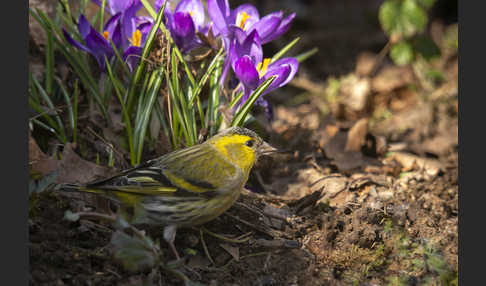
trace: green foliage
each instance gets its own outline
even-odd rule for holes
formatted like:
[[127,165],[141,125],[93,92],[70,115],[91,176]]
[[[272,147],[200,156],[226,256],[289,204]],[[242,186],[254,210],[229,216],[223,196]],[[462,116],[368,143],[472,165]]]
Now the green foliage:
[[158,243],[154,243],[147,235],[142,238],[135,236],[131,236],[119,230],[113,233],[110,244],[114,246],[114,257],[122,263],[125,269],[132,272],[136,272],[145,269],[153,268],[159,261],[158,251],[159,249]]
[[396,36],[400,38],[403,37],[410,37],[419,32],[421,32],[425,29],[427,22],[427,16],[424,8],[417,4],[416,0],[387,0],[381,5],[379,12],[379,19],[382,27],[388,36],[392,37]]
[[427,60],[431,60],[436,58],[440,58],[441,52],[439,48],[431,38],[427,36],[419,36],[414,39],[413,45],[413,49],[425,59]]
[[433,5],[434,3],[435,5],[436,0],[418,0],[418,3],[423,6],[427,9],[431,8]]
[[409,64],[413,59],[413,49],[411,44],[406,41],[402,41],[392,45],[390,49],[390,56],[395,63],[400,66]]
[[431,8],[436,0],[386,0],[381,6],[379,12],[379,21],[384,31],[390,38],[390,56],[396,65],[406,65],[410,63],[419,55],[428,60],[430,60],[440,56],[440,50],[430,37],[422,34],[427,26],[428,21],[427,10]]
[[272,76],[266,80],[256,89],[254,91],[240,109],[238,109],[234,116],[230,126],[243,126],[244,123],[250,110],[256,101],[262,94],[268,86],[272,83],[276,76]]
[[31,178],[29,182],[29,195],[36,193],[38,194],[48,189],[48,187],[52,185],[56,179],[58,174],[57,172],[53,172],[51,173],[38,179]]

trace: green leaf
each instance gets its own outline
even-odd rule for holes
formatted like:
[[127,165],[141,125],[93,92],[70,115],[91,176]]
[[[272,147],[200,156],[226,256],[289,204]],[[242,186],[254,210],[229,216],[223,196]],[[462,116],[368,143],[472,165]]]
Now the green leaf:
[[431,8],[434,4],[435,4],[436,0],[418,0],[419,4],[420,4],[426,8],[427,9]]
[[135,96],[139,82],[142,76],[145,72],[145,68],[146,60],[149,56],[151,49],[156,37],[159,27],[164,25],[162,23],[163,15],[163,11],[167,2],[166,0],[163,7],[159,11],[152,27],[147,38],[141,53],[140,61],[136,69],[129,85],[128,92],[127,90],[128,95],[126,100],[127,104],[127,110],[130,115],[132,113]]
[[310,50],[298,55],[295,57],[298,61],[300,63],[306,60],[310,57],[318,52],[318,48],[317,47]]
[[400,66],[405,65],[409,63],[413,60],[413,52],[412,45],[404,40],[393,45],[392,46],[390,50],[390,56],[395,63],[396,64]]
[[432,39],[428,36],[422,36],[415,39],[413,45],[416,52],[423,56],[424,59],[429,60],[436,58],[440,58],[441,52],[439,48]]
[[144,269],[154,267],[157,262],[157,254],[153,250],[153,244],[150,239],[141,239],[137,237],[132,237],[119,230],[112,234],[111,243],[114,248],[114,257],[120,261],[127,270],[134,272]]
[[288,44],[273,56],[270,63],[272,63],[278,60],[279,59],[295,45],[300,39],[300,37],[298,37],[293,40],[293,41]]
[[136,165],[136,157],[134,147],[133,132],[130,120],[130,117],[127,110],[125,103],[123,100],[122,92],[118,85],[114,83],[116,82],[116,81],[112,71],[111,67],[107,61],[106,60],[106,65],[109,78],[111,79],[114,84],[115,93],[119,101],[122,111],[123,118],[126,128],[126,133],[128,138],[129,150],[131,162],[132,166]]
[[230,125],[231,126],[242,126],[245,121],[246,117],[256,101],[263,93],[274,80],[275,80],[276,76],[271,76],[266,80],[256,89],[253,92],[248,99],[243,105],[236,113]]
[[395,35],[410,37],[424,30],[427,24],[427,15],[424,9],[417,4],[416,0],[388,0],[381,5],[379,12],[379,20],[383,29],[387,35],[391,37]]
[[141,161],[142,154],[143,144],[150,119],[153,109],[162,81],[164,80],[163,75],[164,67],[162,67],[152,73],[154,80],[153,85],[151,86],[146,98],[143,103],[143,111],[139,112],[140,116],[135,123],[134,134],[134,149],[136,153],[136,162],[138,165]]
[[401,5],[400,7],[400,2],[394,0],[385,1],[380,7],[379,12],[379,20],[382,27],[386,34],[390,36],[396,32],[399,26],[400,11]]
[[403,23],[402,21],[403,32],[405,36],[411,36],[418,32],[423,32],[427,24],[427,15],[423,8],[418,5],[415,0],[404,0],[402,6],[402,11]]

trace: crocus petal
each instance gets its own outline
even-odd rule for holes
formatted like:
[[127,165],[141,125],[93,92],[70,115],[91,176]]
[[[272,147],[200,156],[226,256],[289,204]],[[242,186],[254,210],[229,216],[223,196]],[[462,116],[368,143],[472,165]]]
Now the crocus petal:
[[225,34],[227,32],[227,28],[228,24],[227,19],[230,15],[230,10],[228,0],[208,0],[207,5],[208,9],[208,13],[212,21],[213,25],[213,32],[215,36],[219,35],[221,33]]
[[125,47],[129,45],[128,43],[128,39],[131,39],[132,36],[135,31],[136,27],[135,18],[136,18],[136,14],[139,9],[138,5],[135,2],[134,4],[125,9],[122,14],[120,21],[121,27],[121,31],[124,40],[122,44],[124,48]]
[[[154,3],[154,7],[156,12],[158,13],[158,12],[164,3],[164,0],[156,0]],[[171,10],[170,9],[170,1],[167,1],[166,9],[163,11],[165,12],[165,10]]]
[[266,39],[265,37],[265,43],[271,42],[272,41],[278,37],[286,33],[290,28],[292,22],[296,15],[297,14],[293,13],[289,15],[289,16],[282,20],[279,26],[275,32],[270,34]]
[[110,9],[110,13],[113,15],[117,13],[122,12],[126,10],[130,7],[133,6],[137,7],[137,9],[140,9],[142,5],[140,1],[141,0],[123,0],[125,1],[119,0],[108,0],[108,2]]
[[261,106],[264,108],[265,114],[268,120],[271,121],[273,118],[274,112],[273,114],[273,109],[270,103],[262,96],[261,96],[256,100],[256,104]]
[[249,56],[244,56],[240,58],[235,62],[234,70],[235,74],[238,78],[246,87],[250,89],[254,89],[258,86],[259,82],[259,76],[258,72],[255,67],[255,64]]
[[250,4],[242,4],[236,8],[232,11],[231,12],[230,17],[228,22],[231,24],[237,24],[236,22],[238,14],[243,13],[243,12],[247,14],[249,16],[245,22],[244,26],[239,28],[243,28],[243,30],[245,30],[251,26],[259,20],[259,15],[258,11],[256,7]]
[[79,17],[78,22],[78,29],[83,39],[89,34],[91,29],[92,29],[90,24],[83,14],[82,13]]
[[252,58],[253,61],[257,63],[262,61],[263,53],[262,46],[261,46],[259,33],[255,30],[256,31],[251,32],[248,36],[244,41],[241,46],[244,51],[248,51],[248,53]]
[[282,86],[286,83],[289,76],[291,72],[291,68],[289,66],[285,65],[283,66],[279,66],[279,67],[272,70],[267,71],[267,72],[261,79],[261,83],[265,80],[272,76],[277,76],[264,92],[263,94],[267,94],[273,90]]
[[143,46],[146,40],[146,39],[152,28],[153,24],[152,22],[146,22],[137,26],[137,29],[140,30],[140,31],[142,35],[141,45]]
[[192,18],[195,25],[196,30],[198,30],[204,25],[205,15],[204,8],[200,0],[182,0],[176,7],[174,11],[175,13],[180,12],[190,13]]
[[141,51],[142,53],[142,47],[131,46],[130,47],[126,49],[123,55],[123,60],[127,65],[131,73],[134,70],[140,59]]
[[91,53],[91,51],[89,48],[84,45],[73,39],[65,29],[62,29],[64,37],[65,37],[68,42],[72,45],[77,48],[85,51]]
[[220,86],[224,86],[224,83],[228,74],[229,70],[230,72],[231,64],[230,56],[228,53],[228,56],[227,54],[223,63],[223,66],[221,75],[220,80],[219,82]]
[[104,26],[103,30],[109,32],[109,35],[112,35],[114,30],[115,30],[116,26],[118,26],[118,20],[120,19],[121,13],[116,13],[118,14],[113,15],[106,23]]
[[279,26],[282,20],[282,17],[283,13],[281,12],[276,12],[265,16],[249,28],[249,31],[256,30],[257,30],[259,35],[261,39],[262,44],[269,42],[267,39],[271,35],[276,33],[276,30]]
[[116,25],[114,30],[112,34],[111,35],[111,41],[113,41],[114,45],[118,48],[121,46],[122,42],[122,36],[121,29],[120,25]]
[[113,41],[117,47],[120,47],[122,40],[121,32],[120,29],[119,20],[121,16],[121,13],[117,13],[117,14],[111,17],[106,23],[103,29],[103,30],[108,32],[109,36]]
[[189,13],[181,12],[176,12],[178,13],[174,13],[174,30],[175,34],[181,37],[190,37],[195,35],[195,27],[192,18]]
[[276,88],[286,85],[289,81],[293,79],[298,69],[298,63],[297,59],[293,58],[283,58],[269,65],[267,71],[261,80],[265,80],[273,75],[277,75],[277,77],[272,83],[267,90],[268,92]]
[[230,48],[230,56],[231,64],[233,68],[236,61],[241,57],[245,55],[249,55],[252,59],[252,61],[257,63],[262,60],[263,53],[262,48],[260,44],[258,32],[255,30],[248,35],[241,29],[237,27],[230,27],[234,31],[235,39]]
[[86,42],[86,46],[91,50],[91,54],[95,57],[103,71],[105,66],[105,59],[104,61],[105,54],[109,60],[113,55],[113,50],[110,44],[98,33],[93,29],[92,29],[88,35],[85,40]]

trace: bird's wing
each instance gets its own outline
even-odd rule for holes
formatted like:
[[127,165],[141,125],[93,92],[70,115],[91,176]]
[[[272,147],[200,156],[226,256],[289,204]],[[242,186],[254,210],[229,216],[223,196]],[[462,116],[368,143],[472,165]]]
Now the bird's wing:
[[235,173],[235,167],[228,163],[213,150],[209,149],[212,146],[204,146],[204,148],[195,146],[170,153],[160,158],[149,161],[137,167],[127,170],[116,176],[89,184],[85,189],[100,190],[109,195],[113,191],[118,198],[125,193],[128,197],[149,195],[166,196],[200,196],[211,197],[216,195],[220,185],[225,183],[225,177]]

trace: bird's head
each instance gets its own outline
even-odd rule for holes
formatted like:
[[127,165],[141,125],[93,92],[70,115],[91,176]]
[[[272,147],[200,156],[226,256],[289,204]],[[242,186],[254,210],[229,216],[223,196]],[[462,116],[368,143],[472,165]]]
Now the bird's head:
[[207,142],[212,145],[228,159],[233,163],[237,165],[248,173],[260,156],[268,154],[275,153],[277,150],[262,139],[253,131],[242,127],[233,127],[227,129],[212,137]]

